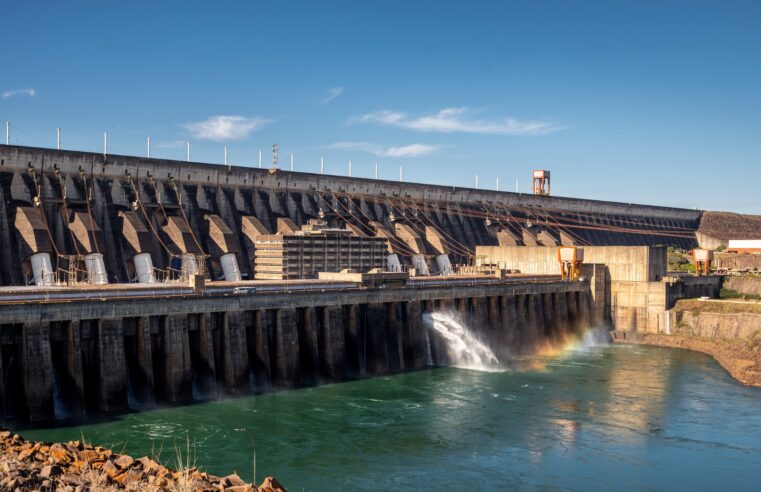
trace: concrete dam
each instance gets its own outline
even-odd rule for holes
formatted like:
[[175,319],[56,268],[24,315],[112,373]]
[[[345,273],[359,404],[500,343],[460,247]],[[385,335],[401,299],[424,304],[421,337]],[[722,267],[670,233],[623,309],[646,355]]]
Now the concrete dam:
[[[426,327],[425,313],[444,310],[458,314],[500,358],[527,351],[546,341],[559,340],[596,324],[625,322],[631,329],[661,327],[662,311],[686,294],[696,295],[717,290],[715,278],[688,283],[676,278],[665,284],[665,248],[652,245],[694,246],[701,211],[439,186],[12,146],[0,148],[0,418],[38,421],[169,404],[394,373],[450,363],[445,339]],[[596,246],[635,247],[648,266],[642,275],[629,273],[630,259],[613,268],[618,253],[602,250],[574,276],[561,275],[555,255],[560,246],[575,248]],[[657,309],[642,306],[642,292],[663,298]],[[528,247],[530,258],[508,252]]]

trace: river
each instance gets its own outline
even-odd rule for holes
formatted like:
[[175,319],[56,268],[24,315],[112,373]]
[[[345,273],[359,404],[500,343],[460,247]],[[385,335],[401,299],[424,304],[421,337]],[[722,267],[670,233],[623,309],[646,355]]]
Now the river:
[[28,429],[21,432],[26,438],[57,441],[80,438],[137,456],[159,454],[165,464],[174,463],[177,448],[211,473],[226,474],[234,470],[247,480],[253,478],[255,455],[257,480],[273,474],[290,490],[511,490],[516,489],[611,490],[757,490],[761,481],[761,389],[742,387],[706,355],[678,350],[639,346],[605,345],[524,360],[523,369],[484,372],[466,369],[444,368],[346,383],[128,414],[105,421],[65,427]]

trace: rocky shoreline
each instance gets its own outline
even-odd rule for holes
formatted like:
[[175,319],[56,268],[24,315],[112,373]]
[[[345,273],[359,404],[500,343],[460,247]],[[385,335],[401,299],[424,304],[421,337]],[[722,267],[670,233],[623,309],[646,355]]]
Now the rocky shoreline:
[[755,339],[751,340],[738,339],[734,340],[713,338],[707,338],[677,335],[654,334],[617,331],[613,333],[613,338],[616,343],[623,343],[647,345],[691,350],[703,353],[711,356],[736,380],[745,385],[761,387],[761,353]]
[[162,492],[207,491],[250,492],[285,492],[284,488],[274,478],[268,477],[258,486],[245,482],[236,474],[220,477],[201,472],[197,467],[190,466],[179,469],[171,469],[146,456],[136,459],[124,454],[118,454],[107,448],[92,446],[79,441],[56,443],[29,441],[7,429],[0,429],[0,491],[24,491],[29,490],[73,492],[131,490]]

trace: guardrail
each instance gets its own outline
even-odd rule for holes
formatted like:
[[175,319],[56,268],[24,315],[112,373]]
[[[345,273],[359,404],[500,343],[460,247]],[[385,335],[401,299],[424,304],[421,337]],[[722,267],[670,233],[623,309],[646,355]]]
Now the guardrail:
[[[0,304],[39,303],[85,301],[109,301],[127,299],[156,299],[193,296],[214,296],[275,294],[298,292],[313,292],[359,290],[370,289],[357,282],[343,282],[319,283],[292,283],[243,286],[206,286],[200,293],[187,286],[180,286],[155,288],[105,289],[101,291],[95,290],[80,291],[75,288],[69,290],[34,292],[13,291],[4,293],[0,290]],[[561,277],[535,276],[496,278],[446,278],[442,277],[410,278],[402,288],[448,287],[453,286],[504,285],[526,283],[545,283],[549,281],[559,281]]]

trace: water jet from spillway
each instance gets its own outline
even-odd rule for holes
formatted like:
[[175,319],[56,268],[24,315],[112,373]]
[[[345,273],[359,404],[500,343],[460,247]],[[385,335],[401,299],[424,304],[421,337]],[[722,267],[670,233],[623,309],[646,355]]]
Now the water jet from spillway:
[[451,366],[468,369],[483,371],[499,371],[504,370],[500,365],[499,361],[492,350],[479,340],[472,333],[456,315],[444,312],[435,312],[433,313],[425,313],[423,317],[424,321],[429,328],[435,331],[444,343]]

